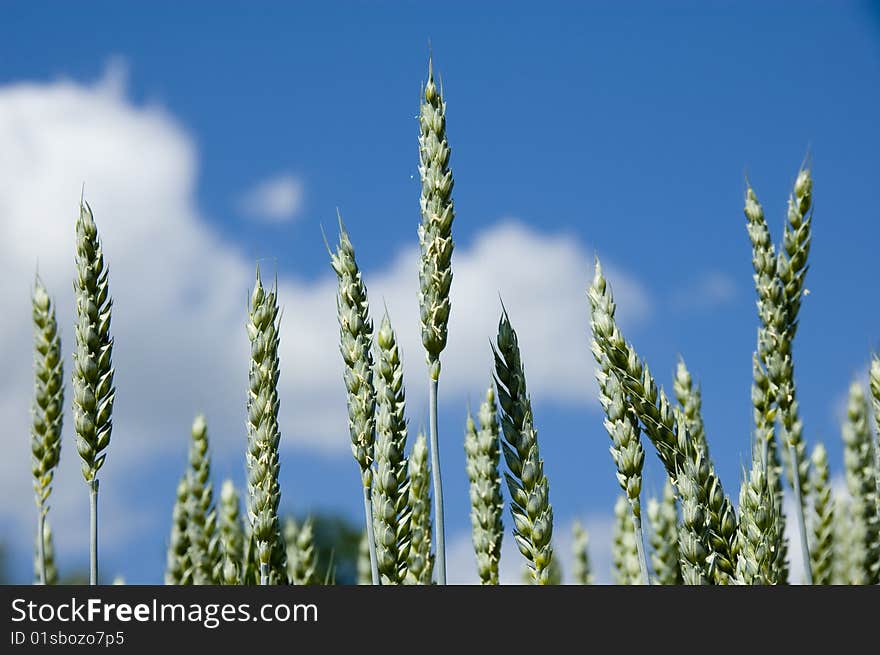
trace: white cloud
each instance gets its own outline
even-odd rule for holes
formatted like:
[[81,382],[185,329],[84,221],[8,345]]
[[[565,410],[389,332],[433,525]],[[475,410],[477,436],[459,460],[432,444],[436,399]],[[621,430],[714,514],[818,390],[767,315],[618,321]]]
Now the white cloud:
[[[0,463],[0,495],[0,522],[6,533],[30,529],[34,510],[27,500],[30,493],[28,433],[32,372],[29,292],[38,262],[40,274],[56,299],[68,380],[74,321],[72,296],[74,224],[82,183],[94,211],[110,270],[117,394],[113,436],[101,488],[116,489],[117,498],[101,507],[106,526],[131,520],[130,507],[146,508],[155,499],[131,498],[127,482],[167,456],[184,457],[191,418],[197,410],[207,413],[215,453],[242,451],[248,347],[244,326],[246,297],[253,283],[254,263],[215,234],[196,208],[197,155],[191,137],[159,106],[135,106],[126,98],[118,63],[106,78],[91,86],[65,81],[0,86],[0,261],[5,262],[0,287],[6,310],[0,316],[0,419],[4,457]],[[489,337],[495,333],[502,294],[520,338],[532,396],[560,403],[595,408],[588,341],[585,288],[591,277],[592,255],[584,245],[565,235],[547,235],[510,220],[480,231],[472,243],[459,245],[454,255],[453,309],[440,393],[452,402],[480,392],[490,373]],[[335,279],[329,274],[308,282],[287,275],[279,279],[279,296],[283,307],[281,384],[283,448],[299,447],[348,456],[344,395],[336,339]],[[424,412],[425,365],[418,338],[416,251],[414,246],[393,255],[386,267],[365,273],[374,310],[386,302],[401,339],[412,421]],[[62,460],[53,497],[53,524],[59,539],[71,543],[86,510],[68,413],[64,428]],[[633,279],[610,266],[609,271],[624,323],[642,319],[649,311],[647,296]],[[173,490],[163,490],[156,495],[169,500]]]
[[303,199],[303,185],[300,179],[289,173],[282,173],[260,182],[241,196],[238,205],[242,214],[251,219],[272,223],[283,223],[293,220],[301,210]]

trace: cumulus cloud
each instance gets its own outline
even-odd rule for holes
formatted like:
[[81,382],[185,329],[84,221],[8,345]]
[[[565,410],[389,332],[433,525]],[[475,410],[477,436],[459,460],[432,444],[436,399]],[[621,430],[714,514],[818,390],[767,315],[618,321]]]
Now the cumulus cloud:
[[246,217],[263,222],[274,223],[281,223],[288,222],[296,218],[302,207],[304,189],[302,181],[291,173],[282,173],[260,182],[241,196],[238,203],[239,210]]
[[[4,456],[0,462],[0,495],[18,500],[0,504],[0,525],[7,534],[31,529],[28,430],[32,381],[30,293],[36,268],[57,301],[68,379],[74,320],[72,284],[75,218],[82,185],[95,214],[110,270],[117,393],[113,436],[102,488],[116,488],[116,497],[101,507],[105,525],[131,524],[131,507],[144,507],[144,498],[130,498],[132,481],[148,479],[153,465],[184,452],[190,421],[197,410],[207,413],[214,452],[221,456],[242,450],[248,351],[244,312],[255,263],[217,235],[196,206],[197,153],[191,136],[161,107],[135,105],[126,97],[116,64],[106,78],[90,86],[62,80],[49,83],[19,83],[0,88],[0,261],[5,262],[0,291],[6,305],[0,317],[0,419]],[[592,251],[566,234],[549,235],[512,220],[501,220],[457,247],[449,346],[443,361],[442,393],[452,400],[481,390],[490,373],[488,338],[495,333],[502,295],[521,337],[532,395],[565,405],[595,406],[587,332],[585,287],[591,277]],[[279,278],[279,297],[285,309],[281,332],[282,445],[349,457],[341,360],[338,354],[334,277],[329,273],[308,281],[291,276]],[[394,253],[385,267],[365,272],[375,314],[384,299],[400,337],[413,421],[424,415],[425,361],[418,338],[416,247]],[[53,496],[53,524],[60,541],[77,544],[78,526],[58,524],[64,516],[81,519],[86,506],[68,414],[64,426],[62,463]],[[640,321],[651,311],[646,294],[635,280],[612,265],[608,267],[623,323]],[[145,517],[127,539],[149,528],[152,519]]]

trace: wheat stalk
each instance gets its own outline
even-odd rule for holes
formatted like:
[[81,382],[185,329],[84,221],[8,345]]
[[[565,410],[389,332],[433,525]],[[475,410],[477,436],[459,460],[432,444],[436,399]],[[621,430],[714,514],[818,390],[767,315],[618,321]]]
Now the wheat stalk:
[[616,307],[611,289],[602,272],[601,265],[597,259],[594,279],[587,293],[591,307],[592,350],[597,361],[606,362],[625,386],[630,404],[655,448],[672,482],[678,486],[682,471],[687,463],[692,474],[700,474],[694,481],[701,487],[693,497],[703,499],[705,506],[699,514],[707,525],[690,536],[698,535],[705,541],[702,545],[710,561],[713,578],[718,583],[726,583],[733,573],[736,559],[736,516],[729,498],[725,493],[712,465],[694,445],[682,413],[680,422],[676,417],[678,412],[670,403],[663,389],[658,387],[647,366],[623,336],[615,320]]
[[625,493],[618,497],[614,507],[615,518],[612,536],[612,557],[614,582],[618,585],[639,585],[644,584],[644,578],[642,574],[630,504]]
[[785,557],[779,545],[783,543],[782,525],[778,518],[781,513],[772,481],[768,474],[768,463],[764,455],[764,444],[756,440],[753,450],[753,458],[751,470],[747,478],[743,482],[740,495],[740,515],[739,534],[740,555],[737,561],[736,577],[737,583],[751,585],[773,585],[784,583],[785,579],[781,575],[784,571],[779,565],[780,557]]
[[289,516],[284,525],[284,537],[286,544],[288,575],[292,585],[313,585],[318,583],[316,553],[314,538],[313,523],[311,517],[307,518],[301,525]]
[[650,541],[652,547],[651,562],[657,584],[664,585],[678,585],[683,583],[680,562],[678,528],[678,513],[675,492],[671,483],[668,479],[665,483],[661,500],[650,498],[647,507],[647,514],[651,530]]
[[219,510],[218,531],[222,552],[223,567],[216,577],[227,585],[237,585],[242,583],[242,567],[244,554],[244,534],[240,509],[240,500],[239,495],[232,481],[228,479],[223,482],[221,488]]
[[53,536],[50,524],[47,518],[41,522],[42,535],[37,535],[35,541],[34,574],[35,584],[46,585],[58,585],[58,572],[55,564]]
[[165,585],[185,585],[192,584],[192,568],[189,555],[190,551],[190,546],[188,534],[188,504],[189,494],[187,477],[185,474],[179,482],[176,491],[176,499],[172,514],[172,525],[166,561]]
[[278,423],[279,402],[277,388],[279,373],[278,305],[275,289],[268,291],[263,287],[257,267],[255,288],[251,294],[247,330],[251,345],[251,356],[247,405],[247,419],[248,439],[247,459],[249,502],[253,535],[259,563],[260,585],[286,581],[286,554],[281,533],[278,512],[280,499],[279,472],[279,453],[280,431]]
[[114,372],[111,361],[113,341],[110,332],[112,302],[109,295],[108,274],[92,211],[88,204],[81,200],[79,217],[76,223],[76,275],[74,281],[77,321],[75,329],[75,341],[73,383],[73,418],[76,435],[76,448],[82,460],[81,470],[90,491],[90,584],[95,585],[98,580],[98,544],[97,509],[99,481],[97,475],[106,458],[105,450],[109,444],[112,430],[112,413],[115,391],[113,384]]
[[495,364],[495,381],[502,414],[501,424],[503,436],[502,448],[507,467],[505,477],[511,497],[510,507],[514,526],[513,534],[517,547],[526,559],[536,584],[549,584],[548,569],[553,557],[552,544],[553,513],[549,498],[549,484],[543,470],[543,461],[540,457],[536,430],[516,333],[511,325],[506,309],[502,310],[496,343],[492,347]]
[[582,585],[590,585],[594,584],[594,579],[591,562],[589,554],[589,536],[587,531],[579,521],[575,521],[573,528],[573,553],[574,557],[573,574],[576,583]]
[[353,247],[340,215],[339,220],[339,242],[335,252],[330,253],[332,267],[337,275],[338,286],[337,301],[337,313],[340,330],[340,350],[345,366],[344,381],[346,385],[349,426],[353,454],[360,468],[363,488],[365,520],[371,563],[373,584],[380,584],[376,558],[373,528],[371,494],[375,431],[375,393],[373,385],[373,360],[371,348],[373,336],[373,326],[369,314],[367,291],[357,264]]
[[206,420],[202,414],[194,419],[191,430],[191,441],[189,457],[188,490],[188,522],[187,527],[190,550],[189,556],[193,569],[193,583],[197,585],[219,584],[219,575],[222,564],[222,557],[220,543],[217,531],[217,516],[213,500],[213,488],[210,478],[210,456]]
[[813,577],[813,583],[817,585],[828,585],[833,583],[834,535],[835,505],[829,480],[829,471],[826,448],[820,443],[814,447],[812,455],[812,477],[811,484],[814,502],[813,503],[812,546],[810,554]]
[[60,338],[56,320],[55,307],[38,275],[32,297],[32,314],[34,329],[34,396],[31,413],[31,444],[33,485],[38,513],[37,538],[38,584],[51,584],[43,535],[50,534],[44,526],[49,508],[48,503],[55,471],[60,457],[64,397],[63,368]]
[[500,444],[494,389],[490,383],[478,412],[479,430],[469,410],[466,421],[465,438],[466,469],[469,481],[469,493],[471,508],[472,541],[475,553],[478,573],[482,584],[497,585],[503,535],[503,503],[499,470]]
[[869,424],[869,407],[865,391],[859,383],[855,382],[850,386],[847,410],[847,419],[842,428],[846,479],[851,498],[853,544],[851,565],[853,573],[852,584],[878,584],[880,580],[880,509],[878,505],[874,446]]
[[428,449],[425,435],[420,432],[413,445],[409,459],[409,505],[411,513],[410,526],[411,541],[407,563],[406,584],[430,585],[432,580],[434,557],[431,551],[431,527],[430,479],[428,467]]
[[403,383],[403,371],[395,335],[386,311],[377,333],[377,352],[375,377],[377,405],[376,418],[375,468],[372,493],[377,562],[383,584],[400,584],[405,578],[410,539],[410,510],[408,506],[408,480],[407,461],[404,455],[407,437],[407,428],[405,418],[405,393]]

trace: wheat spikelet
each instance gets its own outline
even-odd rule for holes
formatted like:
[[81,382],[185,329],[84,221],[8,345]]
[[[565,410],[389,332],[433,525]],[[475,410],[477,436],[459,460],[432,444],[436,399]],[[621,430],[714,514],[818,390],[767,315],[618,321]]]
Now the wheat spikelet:
[[492,347],[495,363],[495,378],[498,397],[502,412],[501,425],[504,439],[502,448],[508,471],[505,477],[511,497],[510,509],[514,525],[514,538],[518,548],[526,559],[536,584],[549,584],[548,570],[553,556],[552,544],[553,513],[549,498],[549,484],[543,470],[543,461],[540,457],[536,430],[516,333],[510,323],[505,309],[500,319],[496,344]]
[[316,553],[314,542],[313,523],[310,517],[300,525],[294,519],[289,517],[285,522],[284,531],[284,537],[286,544],[288,575],[292,585],[313,585],[318,583]]
[[428,449],[425,435],[420,432],[413,445],[409,459],[409,505],[411,513],[410,526],[411,541],[407,564],[406,584],[431,585],[433,571],[434,557],[431,551],[431,528],[430,479],[428,465]]
[[176,498],[172,514],[172,525],[166,561],[165,585],[184,585],[193,584],[192,567],[189,556],[190,548],[188,533],[188,502],[189,494],[187,477],[185,474],[177,485]]
[[573,552],[574,558],[573,575],[576,584],[585,585],[590,585],[594,584],[594,579],[591,562],[589,554],[589,536],[587,531],[579,521],[576,521],[573,526]]
[[811,483],[813,499],[812,546],[810,553],[813,578],[813,583],[817,585],[830,585],[833,581],[834,537],[835,505],[829,480],[829,471],[826,448],[820,443],[814,447],[812,455],[812,479]]
[[235,585],[242,584],[242,561],[245,555],[244,548],[244,534],[240,509],[240,500],[239,495],[232,481],[228,479],[223,482],[221,488],[219,510],[218,531],[222,552],[222,569],[216,577],[225,585]]
[[37,537],[39,574],[38,581],[42,584],[51,584],[47,562],[45,572],[41,563],[47,559],[44,552],[43,537],[47,532],[43,525],[49,509],[48,503],[55,471],[60,458],[64,395],[63,372],[60,337],[58,331],[54,305],[39,277],[36,277],[32,299],[32,316],[34,328],[34,396],[31,412],[31,453],[33,485],[38,513]]
[[192,424],[189,460],[190,469],[188,475],[188,522],[187,526],[190,549],[189,557],[193,568],[193,584],[204,585],[216,584],[220,582],[218,575],[222,564],[222,556],[217,529],[217,516],[213,500],[213,488],[210,478],[210,456],[206,421],[203,415],[198,415]]
[[471,512],[472,539],[475,553],[478,573],[482,584],[497,585],[503,535],[501,477],[499,472],[500,444],[494,389],[490,384],[478,412],[479,430],[468,411],[465,434],[466,469],[470,484],[469,489]]
[[97,562],[97,520],[98,472],[104,463],[112,431],[112,413],[115,391],[113,384],[112,350],[113,342],[110,332],[112,302],[109,295],[108,274],[92,211],[87,203],[81,200],[79,217],[76,223],[76,275],[74,281],[77,321],[75,328],[75,340],[73,380],[73,416],[77,450],[82,460],[81,470],[90,490],[90,584],[97,584],[98,577]]
[[378,568],[384,584],[400,584],[405,576],[410,540],[410,511],[408,505],[408,480],[407,461],[404,455],[407,437],[407,430],[405,418],[405,395],[403,383],[403,372],[396,338],[387,313],[383,318],[377,334],[377,351],[375,376],[377,405],[376,416],[375,466],[372,495],[374,524]]
[[690,436],[685,418],[678,422],[676,409],[672,407],[663,389],[658,387],[647,366],[623,336],[615,321],[615,305],[612,293],[597,259],[594,278],[588,292],[591,308],[592,350],[596,360],[607,364],[624,385],[630,404],[655,448],[671,480],[679,487],[680,474],[688,463],[692,475],[700,475],[693,481],[701,487],[691,497],[701,498],[705,506],[699,513],[706,529],[697,529],[688,536],[703,539],[702,548],[711,563],[712,578],[719,583],[726,583],[733,573],[736,559],[736,517],[732,504],[710,462],[704,458]]
[[851,498],[853,545],[851,553],[851,564],[853,573],[852,584],[878,584],[880,580],[880,516],[877,499],[876,463],[873,442],[869,424],[869,407],[865,392],[860,384],[855,382],[850,386],[847,410],[847,419],[842,428],[844,447],[844,460],[847,484]]
[[648,518],[651,530],[650,541],[652,548],[651,561],[657,584],[664,585],[678,585],[683,583],[680,563],[678,529],[678,513],[675,492],[671,482],[667,479],[665,484],[661,501],[651,497],[648,503],[647,510]]
[[247,330],[251,345],[247,410],[248,449],[246,457],[252,531],[259,563],[261,584],[276,584],[286,582],[286,556],[278,515],[280,492],[278,479],[280,467],[278,450],[281,435],[278,423],[279,400],[277,390],[279,367],[278,305],[275,290],[264,290],[257,268],[255,288],[251,294]]

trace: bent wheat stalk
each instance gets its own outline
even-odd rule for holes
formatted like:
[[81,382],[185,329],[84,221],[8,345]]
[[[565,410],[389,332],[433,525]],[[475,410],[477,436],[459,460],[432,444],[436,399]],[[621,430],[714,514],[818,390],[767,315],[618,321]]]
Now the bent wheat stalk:
[[447,327],[450,311],[450,290],[452,279],[451,258],[454,246],[451,231],[454,215],[452,192],[454,182],[449,165],[450,149],[446,134],[446,105],[441,89],[434,82],[432,62],[429,58],[428,78],[423,91],[419,115],[419,170],[421,181],[420,207],[422,220],[418,232],[420,249],[419,298],[422,342],[426,352],[429,374],[429,419],[432,475],[436,523],[435,538],[435,550],[438,584],[446,585],[445,530],[437,419],[438,385],[441,367],[440,356],[447,343]]
[[113,340],[110,334],[111,309],[112,305],[108,287],[108,273],[92,211],[88,204],[81,200],[79,217],[76,223],[76,274],[74,282],[77,322],[75,330],[75,341],[73,381],[73,416],[77,450],[82,460],[81,470],[90,492],[90,585],[98,584],[98,533],[97,510],[99,481],[97,475],[104,463],[112,431],[112,413],[114,398],[112,355]]
[[498,330],[497,341],[492,347],[495,364],[495,378],[498,398],[502,413],[503,451],[508,470],[505,477],[511,497],[510,507],[514,526],[514,538],[518,548],[527,561],[534,583],[544,585],[551,583],[550,568],[553,555],[552,545],[553,513],[549,498],[549,484],[543,470],[543,461],[540,457],[536,430],[516,333],[510,323],[507,311],[503,309]]
[[56,320],[55,307],[38,275],[32,297],[32,315],[34,327],[34,396],[31,413],[31,446],[33,485],[38,513],[37,540],[38,584],[52,584],[48,569],[45,537],[52,533],[44,526],[49,508],[48,501],[52,488],[55,470],[60,458],[64,395],[63,370],[60,339]]

